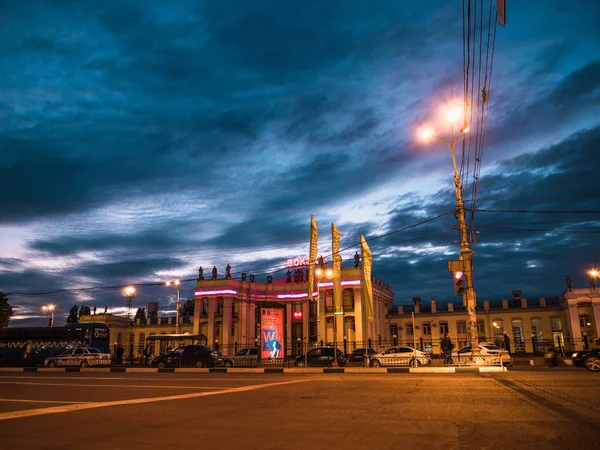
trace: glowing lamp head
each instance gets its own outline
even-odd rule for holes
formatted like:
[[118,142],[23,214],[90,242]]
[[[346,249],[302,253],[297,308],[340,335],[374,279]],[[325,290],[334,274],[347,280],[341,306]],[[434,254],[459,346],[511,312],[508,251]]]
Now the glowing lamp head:
[[125,296],[130,297],[134,296],[135,292],[135,288],[132,286],[128,286],[130,287],[125,288]]
[[455,122],[462,117],[462,110],[459,106],[454,106],[449,109],[447,114],[447,118],[449,122]]
[[455,279],[457,279],[457,280],[462,278],[463,276],[463,272],[459,271],[455,272],[454,275]]
[[323,272],[322,269],[318,268],[315,269],[315,273],[317,276],[321,276]]
[[328,278],[332,278],[333,276],[333,271],[330,269],[329,268],[326,272],[327,279]]
[[431,126],[427,126],[420,129],[419,135],[423,141],[427,141],[431,140],[434,136],[434,130]]
[[599,276],[599,272],[595,269],[593,269],[589,271],[589,275],[593,277],[597,277]]

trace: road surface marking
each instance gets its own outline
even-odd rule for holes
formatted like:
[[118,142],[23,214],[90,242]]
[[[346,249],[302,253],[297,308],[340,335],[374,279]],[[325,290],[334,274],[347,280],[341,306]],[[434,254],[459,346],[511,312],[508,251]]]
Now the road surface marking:
[[159,397],[154,397],[106,402],[94,402],[52,407],[0,413],[0,421],[34,416],[61,413],[106,407],[148,403],[164,401],[188,399],[207,396],[233,393],[250,391],[265,388],[306,382],[309,380],[294,380],[290,381],[270,383],[258,385],[254,385],[215,391]]
[[[102,377],[78,376],[81,372],[65,376],[23,376],[14,375],[0,376],[0,380],[11,379],[35,379],[39,380],[52,379],[87,380],[93,379],[102,380],[152,380],[163,379],[163,377],[158,376],[148,377],[138,377],[134,376],[126,377],[121,376],[117,377],[108,376]],[[169,377],[164,377],[165,379],[177,381],[259,381],[269,375],[260,373],[257,377],[251,378],[234,378],[230,377],[224,378],[214,378],[209,375],[213,375],[208,372],[206,377],[199,378],[177,377],[172,373],[165,373]],[[180,371],[175,374],[182,374]],[[275,375],[282,375],[280,374],[272,374]]]
[[60,383],[27,382],[11,381],[0,381],[0,384],[25,385],[46,386],[82,387],[108,387],[137,388],[151,388],[174,389],[227,389],[223,387],[205,386],[192,386],[170,385],[153,385],[119,384],[90,384],[74,383],[75,384]]
[[51,403],[68,404],[72,404],[89,403],[91,402],[77,401],[64,401],[54,400],[56,401],[48,400],[37,400],[15,399],[0,399],[0,402],[13,402],[34,403]]

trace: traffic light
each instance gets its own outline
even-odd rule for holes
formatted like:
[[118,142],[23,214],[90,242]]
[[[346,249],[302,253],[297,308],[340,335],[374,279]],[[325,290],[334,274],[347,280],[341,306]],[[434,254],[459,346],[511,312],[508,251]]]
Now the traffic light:
[[454,284],[455,294],[461,296],[465,293],[464,286],[463,272],[459,271],[456,272],[454,272]]

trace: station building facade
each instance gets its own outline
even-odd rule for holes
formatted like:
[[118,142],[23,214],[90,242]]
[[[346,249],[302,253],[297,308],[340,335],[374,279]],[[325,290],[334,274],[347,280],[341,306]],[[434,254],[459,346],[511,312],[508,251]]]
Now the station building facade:
[[[343,269],[343,315],[335,316],[333,311],[331,282],[319,282],[319,302],[308,302],[307,282],[288,283],[284,280],[274,280],[270,283],[223,279],[197,280],[194,299],[194,316],[180,316],[180,334],[200,334],[203,342],[228,354],[249,346],[258,346],[264,343],[262,312],[270,310],[281,312],[281,337],[284,356],[290,356],[309,346],[336,343],[340,349],[350,350],[370,344],[378,351],[393,345],[416,346],[434,354],[440,354],[439,343],[446,332],[459,348],[468,344],[468,314],[461,302],[416,301],[409,304],[394,305],[391,287],[373,278],[374,322],[365,321],[360,280],[360,269]],[[560,296],[541,298],[516,298],[494,301],[486,300],[478,301],[476,309],[479,341],[504,346],[504,332],[508,333],[512,352],[526,354],[541,353],[546,345],[560,346],[566,351],[573,351],[597,344],[600,331],[600,290],[588,288],[566,290]],[[175,334],[175,317],[159,317],[134,321],[131,327],[127,318],[108,314],[81,317],[82,322],[93,321],[109,324],[111,344],[122,344],[128,354],[132,347],[135,358],[143,353],[146,337],[159,334]],[[156,342],[155,355],[162,351]]]
[[393,293],[390,286],[372,277],[373,297],[373,322],[365,319],[360,268],[344,268],[341,273],[342,297],[342,312],[334,315],[333,298],[333,282],[326,280],[317,280],[317,288],[313,293],[314,301],[308,300],[308,284],[303,277],[302,282],[289,279],[274,279],[264,282],[228,278],[220,279],[198,279],[194,293],[193,333],[205,336],[209,345],[217,346],[224,352],[230,353],[239,347],[260,346],[266,351],[267,342],[276,339],[281,348],[280,357],[298,353],[311,346],[334,343],[340,348],[354,348],[386,334],[389,330],[389,315],[393,307]]

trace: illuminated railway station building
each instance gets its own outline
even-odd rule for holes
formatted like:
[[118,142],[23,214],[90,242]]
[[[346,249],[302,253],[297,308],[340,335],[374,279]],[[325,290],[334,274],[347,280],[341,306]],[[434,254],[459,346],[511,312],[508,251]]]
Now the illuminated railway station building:
[[242,274],[238,280],[231,277],[208,279],[200,275],[194,291],[194,306],[193,333],[205,336],[208,344],[219,347],[225,353],[231,354],[235,349],[253,346],[263,346],[263,356],[268,341],[276,340],[282,346],[278,357],[286,357],[304,350],[308,346],[335,344],[341,349],[345,348],[349,350],[367,344],[370,338],[373,342],[388,335],[390,311],[393,307],[393,293],[390,286],[372,277],[373,297],[373,322],[367,321],[364,312],[361,276],[361,268],[343,268],[341,272],[342,300],[342,311],[334,315],[333,298],[333,281],[315,276],[316,287],[313,293],[313,301],[308,300],[308,284],[306,280],[306,272],[298,260],[288,260],[287,264],[290,269],[286,276],[276,279],[270,276],[264,281],[257,281],[253,275]]

